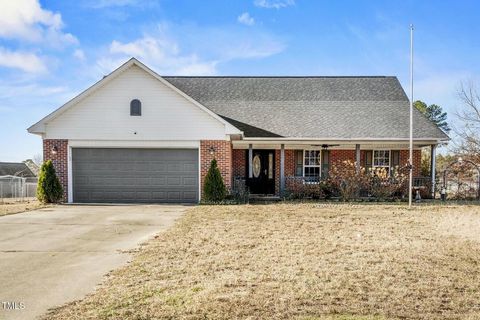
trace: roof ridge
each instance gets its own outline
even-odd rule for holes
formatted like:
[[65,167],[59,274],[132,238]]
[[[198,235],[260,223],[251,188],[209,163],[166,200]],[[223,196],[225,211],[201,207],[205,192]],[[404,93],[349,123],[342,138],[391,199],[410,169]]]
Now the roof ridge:
[[162,76],[162,78],[398,78],[395,76]]

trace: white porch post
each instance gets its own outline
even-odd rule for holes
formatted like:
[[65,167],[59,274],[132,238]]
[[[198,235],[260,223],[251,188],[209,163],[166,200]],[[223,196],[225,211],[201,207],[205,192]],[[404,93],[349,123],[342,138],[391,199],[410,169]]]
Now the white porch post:
[[284,173],[285,165],[285,148],[284,144],[281,144],[280,161],[280,196],[283,196],[285,188],[285,177]]
[[359,174],[360,172],[360,164],[361,158],[360,154],[361,156],[360,149],[360,144],[356,144],[356,173]]
[[436,179],[436,145],[431,145],[431,161],[430,165],[431,171],[431,180],[432,194],[432,198],[435,199],[435,195]]
[[249,178],[253,178],[253,148],[252,144],[249,144],[249,152],[248,156],[249,166]]

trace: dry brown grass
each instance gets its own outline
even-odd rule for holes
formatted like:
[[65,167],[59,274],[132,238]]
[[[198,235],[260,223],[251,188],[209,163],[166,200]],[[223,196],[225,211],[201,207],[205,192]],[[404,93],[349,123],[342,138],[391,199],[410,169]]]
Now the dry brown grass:
[[0,203],[0,216],[18,213],[43,208],[47,206],[41,203],[36,199],[32,199],[21,201],[15,201],[7,199],[3,199]]
[[96,292],[82,301],[73,303],[53,311],[47,319],[304,319],[359,320],[402,319],[480,319],[480,232],[478,228],[464,236],[469,224],[479,227],[480,207],[466,206],[421,207],[411,211],[396,205],[349,205],[281,204],[262,206],[202,206],[194,208],[173,228],[143,246],[128,266],[113,272]]

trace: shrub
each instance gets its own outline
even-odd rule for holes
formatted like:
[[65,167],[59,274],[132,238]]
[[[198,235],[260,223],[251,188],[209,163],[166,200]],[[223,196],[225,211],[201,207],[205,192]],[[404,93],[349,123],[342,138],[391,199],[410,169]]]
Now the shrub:
[[369,186],[369,191],[373,197],[382,200],[394,198],[403,197],[407,191],[408,185],[408,176],[402,173],[397,168],[392,170],[391,175],[386,168],[376,168],[371,171]]
[[325,194],[324,190],[325,188],[325,184],[323,181],[315,182],[306,182],[301,178],[290,178],[292,179],[287,179],[286,184],[286,188],[289,199],[303,199],[307,198],[312,199],[318,199],[325,198]]
[[227,191],[222,177],[219,168],[218,168],[216,159],[212,159],[210,167],[206,176],[203,188],[204,194],[204,199],[207,201],[219,202],[224,200],[227,194]]
[[330,181],[333,187],[338,190],[340,196],[343,201],[348,201],[359,197],[360,191],[368,187],[369,181],[369,175],[366,173],[365,168],[361,167],[359,173],[357,173],[356,168],[356,163],[349,160],[343,161],[333,165],[329,173]]
[[37,197],[40,202],[45,203],[55,203],[59,202],[62,198],[63,194],[63,190],[59,180],[56,174],[55,169],[51,160],[48,160],[42,164],[39,174],[37,190]]

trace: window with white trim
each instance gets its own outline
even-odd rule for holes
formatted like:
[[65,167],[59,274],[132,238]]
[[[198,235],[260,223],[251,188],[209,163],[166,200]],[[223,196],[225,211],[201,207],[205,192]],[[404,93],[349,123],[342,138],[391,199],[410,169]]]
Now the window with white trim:
[[304,177],[309,178],[318,178],[320,177],[321,169],[321,151],[319,150],[304,150]]
[[376,168],[386,168],[388,172],[390,165],[390,150],[374,150],[373,153],[373,167]]

